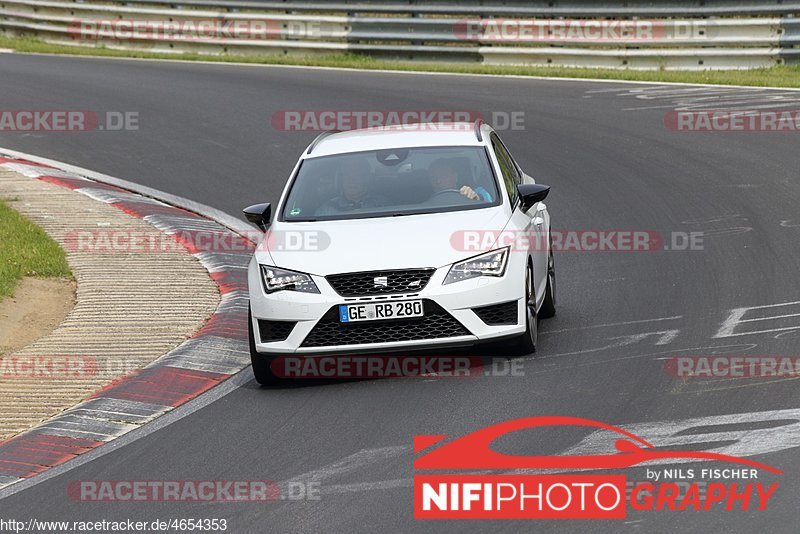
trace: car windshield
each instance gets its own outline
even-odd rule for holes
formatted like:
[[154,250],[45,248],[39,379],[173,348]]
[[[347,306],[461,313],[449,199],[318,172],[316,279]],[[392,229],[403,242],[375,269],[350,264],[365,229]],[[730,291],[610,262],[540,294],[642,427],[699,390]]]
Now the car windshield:
[[482,147],[422,147],[414,148],[388,149],[319,157],[303,161],[291,188],[283,210],[283,220],[288,221],[331,220],[406,215],[475,209],[500,204],[500,197],[486,152]]

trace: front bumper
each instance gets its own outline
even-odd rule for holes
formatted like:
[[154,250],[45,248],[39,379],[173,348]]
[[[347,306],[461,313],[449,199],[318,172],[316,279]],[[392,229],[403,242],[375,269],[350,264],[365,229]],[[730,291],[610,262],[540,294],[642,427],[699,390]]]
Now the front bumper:
[[[418,292],[388,296],[394,301],[422,299],[425,303],[426,317],[432,317],[431,310],[438,310],[450,316],[461,331],[455,336],[455,329],[433,329],[437,333],[447,332],[447,337],[418,338],[393,342],[388,334],[371,343],[354,342],[352,336],[341,336],[343,341],[339,343],[319,345],[319,336],[315,336],[314,346],[303,346],[317,325],[328,325],[332,308],[339,305],[375,302],[377,297],[346,298],[338,295],[324,277],[311,275],[321,293],[317,294],[284,291],[268,294],[264,293],[259,266],[254,258],[249,265],[248,274],[252,318],[257,351],[261,353],[278,354],[312,354],[381,352],[424,347],[470,346],[480,342],[511,337],[524,332],[524,269],[509,263],[503,277],[482,277],[446,285],[441,285],[450,267],[437,268],[426,286]],[[517,324],[488,325],[472,309],[515,301],[517,306]],[[261,342],[259,320],[297,322],[285,340],[265,343]],[[368,323],[376,328],[385,326],[387,333],[402,331],[400,320]],[[409,335],[407,329],[399,337]],[[406,325],[412,324],[414,320],[408,319]],[[329,335],[326,339],[337,339]]]

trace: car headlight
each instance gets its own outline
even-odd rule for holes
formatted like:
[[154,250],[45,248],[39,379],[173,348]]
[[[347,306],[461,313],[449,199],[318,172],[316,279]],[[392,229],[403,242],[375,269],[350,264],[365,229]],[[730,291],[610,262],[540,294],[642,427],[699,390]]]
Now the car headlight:
[[499,277],[504,275],[508,257],[509,247],[492,251],[454,264],[442,284],[447,284],[482,276],[490,276]]
[[310,293],[321,293],[310,276],[306,274],[287,270],[269,266],[262,265],[261,270],[265,292],[269,294],[277,291],[286,290]]

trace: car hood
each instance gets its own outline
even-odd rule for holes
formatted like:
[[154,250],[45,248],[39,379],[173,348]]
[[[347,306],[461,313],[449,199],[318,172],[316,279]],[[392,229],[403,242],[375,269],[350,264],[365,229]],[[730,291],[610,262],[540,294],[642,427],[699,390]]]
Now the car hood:
[[440,267],[476,255],[482,251],[461,247],[463,231],[487,231],[498,232],[504,228],[511,216],[501,206],[484,209],[455,212],[337,221],[301,222],[288,223],[276,221],[257,251],[257,258],[260,263],[270,262],[276,266],[322,276],[337,273],[408,268]]

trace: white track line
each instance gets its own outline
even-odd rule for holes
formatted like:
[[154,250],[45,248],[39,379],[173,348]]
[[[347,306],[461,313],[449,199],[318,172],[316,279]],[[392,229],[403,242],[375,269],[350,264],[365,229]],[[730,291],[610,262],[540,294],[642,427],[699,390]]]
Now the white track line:
[[682,319],[682,314],[677,316],[674,316],[659,318],[639,320],[602,324],[576,327],[553,330],[543,330],[539,332],[543,334],[548,334],[565,332],[579,330],[599,328],[647,323],[661,321]]

